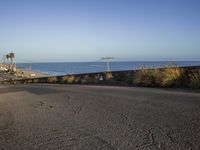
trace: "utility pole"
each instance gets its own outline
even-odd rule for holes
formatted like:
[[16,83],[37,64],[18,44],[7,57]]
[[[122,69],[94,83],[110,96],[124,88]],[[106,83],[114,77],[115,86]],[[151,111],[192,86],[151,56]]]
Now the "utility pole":
[[105,60],[107,65],[107,70],[105,71],[110,72],[110,60],[114,59],[114,57],[102,57],[102,60]]

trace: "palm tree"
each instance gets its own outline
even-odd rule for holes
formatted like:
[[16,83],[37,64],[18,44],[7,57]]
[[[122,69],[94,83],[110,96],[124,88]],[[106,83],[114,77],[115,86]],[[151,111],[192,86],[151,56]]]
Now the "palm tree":
[[6,59],[10,59],[10,55],[8,54],[6,54]]
[[13,60],[15,56],[16,55],[12,52],[8,54],[7,53],[6,58],[11,60],[11,64],[13,64]]
[[16,55],[12,52],[6,55],[6,59],[10,60],[8,59],[10,59],[11,63],[11,69],[13,72],[13,60],[15,56]]
[[13,64],[13,60],[15,56],[16,55],[12,52],[8,55],[10,55],[11,64]]

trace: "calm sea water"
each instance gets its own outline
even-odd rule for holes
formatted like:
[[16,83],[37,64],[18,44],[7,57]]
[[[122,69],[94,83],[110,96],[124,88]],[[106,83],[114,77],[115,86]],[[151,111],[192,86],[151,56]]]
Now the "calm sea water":
[[[30,67],[31,65],[32,70],[35,71],[46,73],[50,75],[57,75],[76,74],[85,73],[102,72],[106,70],[106,63],[104,62],[65,62],[61,63],[19,63],[18,62],[17,67],[25,69]],[[130,61],[128,62],[110,62],[110,70],[113,71],[132,70],[140,69],[143,65],[146,68],[151,68],[156,67],[154,68],[163,67],[169,64],[175,64],[178,66],[200,66],[200,61],[188,61],[168,62],[134,62]]]

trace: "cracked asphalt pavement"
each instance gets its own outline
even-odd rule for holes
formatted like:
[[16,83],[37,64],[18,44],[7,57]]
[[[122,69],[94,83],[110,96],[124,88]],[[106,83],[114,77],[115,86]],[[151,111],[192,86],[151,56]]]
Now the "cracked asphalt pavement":
[[30,85],[0,85],[0,150],[72,150],[127,150],[200,150],[200,95],[199,91],[194,92],[185,90],[141,88],[131,87],[88,86],[80,85],[67,85],[34,84]]

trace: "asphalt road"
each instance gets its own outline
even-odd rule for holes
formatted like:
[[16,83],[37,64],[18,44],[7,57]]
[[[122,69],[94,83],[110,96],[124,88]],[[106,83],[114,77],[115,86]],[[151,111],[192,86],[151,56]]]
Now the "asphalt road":
[[171,90],[144,88],[124,87],[108,87],[69,85],[36,85],[0,85],[0,150],[67,150],[80,150],[95,150],[152,150],[156,149],[167,150],[200,150],[200,93],[196,92],[176,90]]

